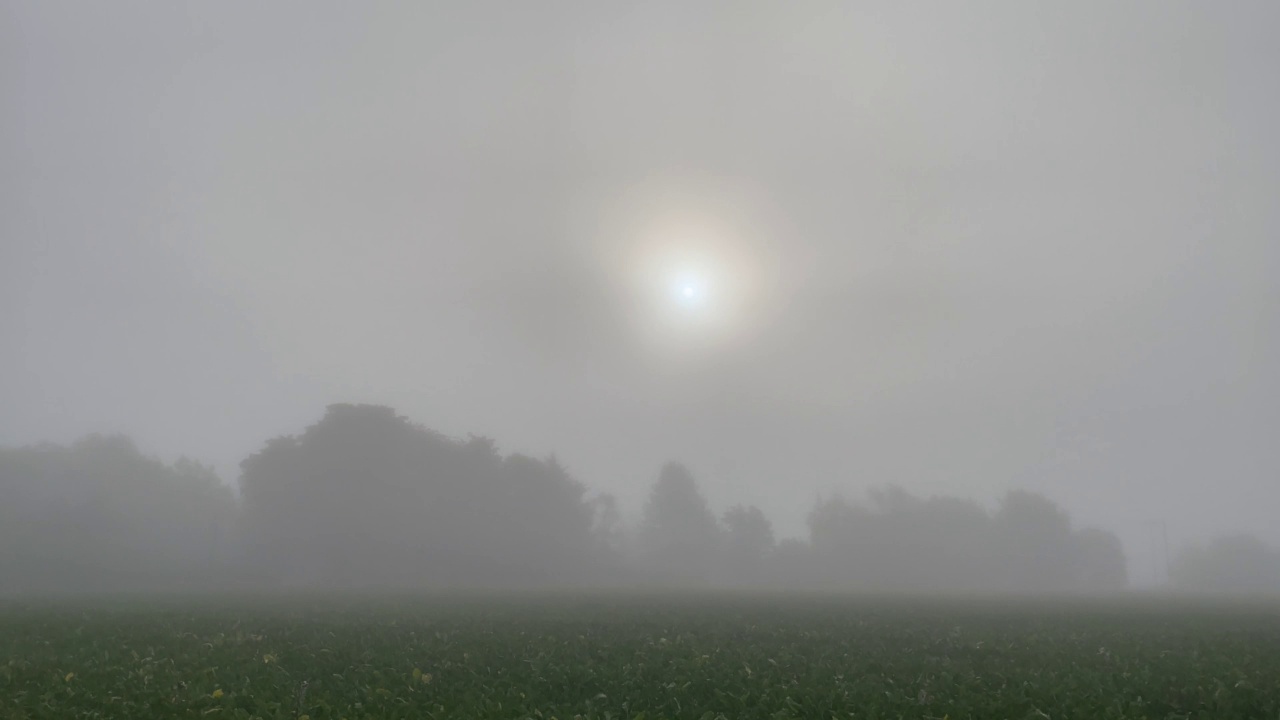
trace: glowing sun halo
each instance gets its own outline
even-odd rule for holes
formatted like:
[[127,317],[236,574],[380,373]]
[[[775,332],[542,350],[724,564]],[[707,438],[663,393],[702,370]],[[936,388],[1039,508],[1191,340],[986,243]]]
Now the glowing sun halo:
[[768,198],[754,188],[696,178],[659,178],[627,190],[600,213],[602,225],[589,236],[599,241],[591,246],[616,285],[643,347],[667,359],[700,357],[704,352],[729,350],[755,333],[773,305],[776,237],[784,233],[776,228]]

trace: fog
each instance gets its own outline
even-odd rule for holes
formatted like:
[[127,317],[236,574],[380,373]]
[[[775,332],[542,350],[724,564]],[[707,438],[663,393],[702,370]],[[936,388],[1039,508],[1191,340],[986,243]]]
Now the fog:
[[923,592],[1102,592],[1168,585],[1199,591],[1279,589],[1280,285],[1280,174],[1278,9],[1272,2],[894,3],[436,3],[16,3],[0,5],[0,590],[231,585],[249,587],[687,585]]

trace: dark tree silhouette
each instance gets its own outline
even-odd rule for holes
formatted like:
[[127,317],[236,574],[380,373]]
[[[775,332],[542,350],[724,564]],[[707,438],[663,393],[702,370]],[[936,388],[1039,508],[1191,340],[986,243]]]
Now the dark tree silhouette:
[[1100,593],[1109,593],[1121,591],[1127,586],[1127,563],[1121,542],[1114,533],[1096,528],[1088,528],[1077,531],[1075,539],[1076,563],[1073,575],[1077,588],[1085,592]]
[[664,465],[646,504],[640,534],[641,551],[648,567],[668,582],[679,584],[695,584],[706,580],[710,574],[720,542],[720,530],[707,502],[700,492],[692,475],[685,466],[675,462]]
[[838,497],[820,501],[810,514],[811,554],[809,577],[814,586],[844,589],[901,592],[1027,593],[1108,592],[1122,590],[1126,581],[1124,557],[1116,536],[1099,530],[1073,531],[1068,517],[1055,504],[1040,495],[1019,491],[1010,493],[993,516],[971,501],[944,497],[921,499],[895,487],[871,492],[871,509],[860,507]]
[[723,550],[724,554],[724,569],[721,579],[724,583],[736,586],[756,585],[762,582],[766,563],[774,551],[775,543],[772,525],[762,511],[756,506],[735,505],[725,512],[722,519],[724,534]]
[[[209,469],[184,459],[170,466],[142,455],[126,438],[89,437],[69,447],[50,445],[0,451],[0,592],[277,585],[325,588],[420,588],[577,586],[655,581],[669,587],[720,586],[879,592],[1049,593],[1117,591],[1126,584],[1125,559],[1118,538],[1100,529],[1075,530],[1065,511],[1040,494],[1010,491],[993,514],[972,501],[947,497],[921,498],[895,487],[874,490],[862,506],[837,497],[819,501],[809,515],[810,539],[775,542],[771,522],[758,507],[735,505],[717,520],[689,470],[676,462],[665,465],[651,490],[639,528],[627,529],[612,495],[589,496],[558,459],[502,454],[490,438],[451,439],[412,423],[386,406],[337,404],[298,436],[275,438],[242,462],[240,501]],[[1173,568],[1176,583],[1191,590],[1280,591],[1280,563],[1276,553],[1252,538],[1236,536],[1184,551]]]
[[244,505],[243,540],[263,574],[295,584],[345,587],[496,586],[581,582],[603,561],[592,531],[592,508],[584,499],[585,489],[553,458],[541,461],[517,454],[503,459],[490,439],[474,437],[459,443],[415,425],[384,406],[332,405],[323,419],[297,438],[279,438],[242,464]]
[[625,552],[625,529],[616,496],[608,493],[603,493],[593,497],[589,502],[592,509],[592,533],[608,552],[619,555]]
[[1073,582],[1073,543],[1070,519],[1056,504],[1041,495],[1023,490],[1015,490],[1007,493],[995,517],[998,530],[998,553],[1007,571],[1002,589],[1015,592],[1062,592],[1071,589]]
[[112,591],[215,586],[222,577],[226,555],[223,543],[231,537],[235,508],[234,495],[209,468],[185,459],[171,465],[143,455],[129,439],[119,436],[90,436],[68,447],[50,444],[14,449],[0,449],[0,590],[14,592]]

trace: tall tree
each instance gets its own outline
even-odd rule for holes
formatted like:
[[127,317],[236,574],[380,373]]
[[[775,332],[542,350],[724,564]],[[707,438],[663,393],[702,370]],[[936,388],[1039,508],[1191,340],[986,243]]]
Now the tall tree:
[[1073,584],[1074,548],[1069,516],[1050,500],[1039,494],[1015,489],[1006,494],[995,517],[999,530],[998,554],[1006,569],[1005,580],[1000,589],[1022,593],[1049,593],[1069,590]]
[[592,533],[592,509],[584,498],[585,490],[556,459],[539,460],[521,455],[501,456],[491,439],[475,437],[456,442],[410,422],[385,406],[333,405],[320,421],[296,438],[278,438],[242,464],[245,509],[243,538],[265,575],[301,585],[342,586],[407,586],[518,585],[585,581],[599,554]]
[[706,580],[711,570],[720,541],[720,530],[716,520],[689,470],[680,463],[670,462],[663,467],[645,506],[641,531],[641,548],[649,567],[670,582],[692,584]]
[[766,561],[774,550],[775,542],[772,524],[757,506],[744,506],[740,504],[732,507],[724,513],[722,523],[724,530],[725,582],[736,585],[760,584]]

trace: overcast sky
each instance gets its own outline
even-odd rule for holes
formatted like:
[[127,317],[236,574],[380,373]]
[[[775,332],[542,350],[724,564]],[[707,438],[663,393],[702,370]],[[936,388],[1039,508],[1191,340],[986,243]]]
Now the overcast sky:
[[[1082,521],[1117,529],[1135,557],[1134,580],[1148,573],[1153,521],[1167,519],[1175,543],[1223,530],[1252,530],[1280,544],[1270,508],[1280,507],[1280,84],[1280,5],[1273,2],[732,3],[6,2],[0,13],[0,444],[70,440],[89,431],[124,431],[157,455],[203,458],[233,481],[239,461],[274,435],[302,431],[331,402],[379,402],[449,435],[490,434],[508,451],[558,454],[580,479],[636,508],[664,459],[686,460],[718,508],[739,500],[764,506],[784,535],[798,534],[817,494],[897,483],[919,494],[946,492],[989,502],[1011,486],[1045,491]],[[692,303],[671,291],[677,270],[701,284]]]

